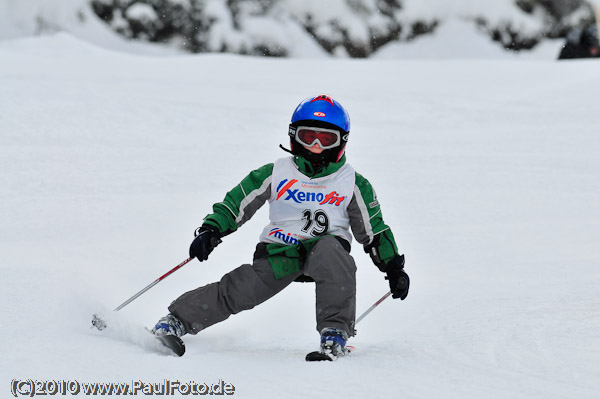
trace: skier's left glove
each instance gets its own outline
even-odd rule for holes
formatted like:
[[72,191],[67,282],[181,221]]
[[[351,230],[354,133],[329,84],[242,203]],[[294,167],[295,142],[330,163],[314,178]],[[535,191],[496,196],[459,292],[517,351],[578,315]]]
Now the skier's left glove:
[[207,260],[209,255],[217,245],[222,242],[220,239],[219,234],[216,228],[210,225],[205,224],[195,231],[196,236],[191,245],[189,251],[190,258],[197,258],[201,262]]
[[410,281],[409,276],[404,271],[404,255],[397,255],[386,264],[386,278],[389,282],[390,289],[392,294],[392,297],[396,299],[399,298],[403,300],[407,297],[409,289]]

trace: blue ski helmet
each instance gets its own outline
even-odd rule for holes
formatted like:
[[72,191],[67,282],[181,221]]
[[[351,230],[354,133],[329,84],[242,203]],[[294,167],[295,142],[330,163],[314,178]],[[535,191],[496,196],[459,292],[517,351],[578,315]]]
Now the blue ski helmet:
[[307,98],[298,105],[293,113],[291,121],[293,125],[300,121],[309,120],[334,125],[337,129],[347,133],[350,131],[350,119],[348,114],[344,107],[337,101],[326,95],[319,95],[319,96]]
[[[331,162],[338,162],[343,156],[348,138],[350,129],[350,119],[347,111],[341,104],[327,95],[319,95],[314,97],[310,97],[301,102],[293,112],[289,129],[290,142],[292,154],[301,156],[307,159],[312,163],[316,165],[322,165]],[[324,151],[318,155],[312,153],[296,142],[296,128],[302,126],[318,127],[339,130],[341,139],[339,146]]]

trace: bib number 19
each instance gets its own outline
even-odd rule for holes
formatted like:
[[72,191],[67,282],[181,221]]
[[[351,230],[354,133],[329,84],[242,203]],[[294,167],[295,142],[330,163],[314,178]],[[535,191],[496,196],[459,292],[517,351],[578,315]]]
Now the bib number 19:
[[306,233],[310,230],[310,234],[314,237],[325,234],[329,228],[329,219],[325,211],[321,209],[314,211],[314,214],[311,210],[307,209],[302,212],[302,220],[305,220],[306,222],[304,226],[301,230]]

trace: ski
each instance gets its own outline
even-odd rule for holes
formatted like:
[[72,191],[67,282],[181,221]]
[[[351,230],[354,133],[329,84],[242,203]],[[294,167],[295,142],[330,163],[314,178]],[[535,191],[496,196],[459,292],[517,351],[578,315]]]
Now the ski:
[[[340,356],[336,356],[332,354],[326,353],[319,351],[314,351],[307,354],[305,358],[306,362],[321,361],[333,361],[337,360]],[[344,355],[351,353],[355,348],[354,346],[346,346],[344,349]]]
[[320,351],[315,351],[308,353],[304,359],[308,362],[319,361],[333,361],[337,359],[335,356],[324,353]]
[[184,355],[185,351],[185,345],[183,341],[178,337],[174,335],[165,335],[163,336],[159,336],[155,337],[160,341],[160,343],[164,346],[169,349],[172,353],[180,357]]
[[170,335],[158,336],[154,335],[150,329],[133,325],[122,319],[117,318],[114,313],[108,321],[102,316],[94,313],[92,321],[92,327],[104,332],[105,336],[127,342],[151,351],[169,355],[182,356],[185,352],[185,344],[180,338],[174,335]]

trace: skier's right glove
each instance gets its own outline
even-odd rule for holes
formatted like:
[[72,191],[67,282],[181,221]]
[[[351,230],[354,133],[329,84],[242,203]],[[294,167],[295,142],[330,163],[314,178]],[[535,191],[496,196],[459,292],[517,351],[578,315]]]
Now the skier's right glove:
[[195,238],[190,246],[189,253],[190,258],[197,258],[201,262],[207,260],[209,255],[217,245],[221,243],[220,236],[216,228],[210,225],[205,224],[196,230],[195,234]]
[[403,300],[407,297],[409,289],[410,280],[408,275],[404,271],[404,255],[397,255],[389,261],[386,266],[386,278],[389,282],[390,289],[392,294],[392,297],[396,299],[399,298]]

